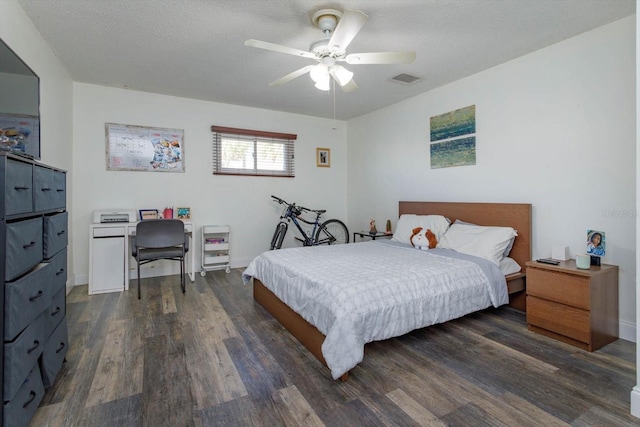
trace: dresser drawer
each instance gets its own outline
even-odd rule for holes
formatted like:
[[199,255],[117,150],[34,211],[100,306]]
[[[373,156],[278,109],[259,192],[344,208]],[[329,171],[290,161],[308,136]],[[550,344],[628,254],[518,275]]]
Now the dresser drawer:
[[67,251],[65,247],[64,249],[57,253],[54,257],[49,260],[45,261],[51,265],[52,282],[51,291],[51,295],[55,295],[62,289],[66,289],[67,275]]
[[68,338],[66,318],[63,318],[61,322],[54,331],[47,341],[41,359],[41,369],[43,384],[46,389],[53,384],[58,373],[61,367],[68,350]]
[[6,224],[6,257],[5,272],[6,280],[9,281],[28,271],[42,260],[43,253],[42,232],[42,218],[40,217],[18,222]]
[[47,211],[62,208],[66,205],[59,194],[65,194],[64,189],[58,188],[61,184],[64,185],[64,180],[61,181],[58,174],[62,174],[63,178],[65,174],[42,166],[34,166],[34,207],[36,212]]
[[6,159],[5,190],[5,214],[10,215],[24,213],[28,213],[33,211],[33,169],[31,164],[25,163],[10,159]]
[[59,214],[44,216],[43,221],[43,255],[45,259],[49,259],[68,245],[68,212],[59,213]]
[[44,312],[35,320],[12,342],[4,343],[4,399],[11,400],[15,395],[29,373],[37,363],[39,356],[43,353],[45,343],[43,322]]
[[52,298],[51,283],[53,278],[51,265],[47,264],[40,264],[38,267],[28,274],[13,282],[5,283],[4,320],[4,337],[5,341],[11,341],[36,318],[51,305]]
[[21,427],[28,426],[38,407],[45,393],[38,364],[36,364],[33,369],[26,378],[13,399],[4,404],[4,418],[3,427]]
[[530,296],[527,296],[527,323],[585,343],[590,343],[590,313],[584,310],[560,304]]
[[66,289],[60,289],[54,296],[50,305],[45,313],[45,337],[49,337],[57,326],[59,325],[61,320],[66,316]]
[[59,171],[53,171],[53,186],[54,192],[52,198],[53,209],[62,209],[66,207],[66,173]]
[[527,268],[527,295],[530,295],[588,310],[590,309],[590,291],[589,278],[558,272],[544,270],[533,268]]

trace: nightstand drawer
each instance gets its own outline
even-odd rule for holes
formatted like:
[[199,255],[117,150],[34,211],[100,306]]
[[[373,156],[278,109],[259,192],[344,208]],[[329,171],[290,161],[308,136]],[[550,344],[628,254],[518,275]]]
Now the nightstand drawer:
[[543,270],[535,268],[527,268],[527,294],[579,308],[590,310],[590,287],[588,278],[559,272]]
[[590,312],[530,296],[527,296],[527,323],[585,343],[590,343],[591,339],[590,328]]

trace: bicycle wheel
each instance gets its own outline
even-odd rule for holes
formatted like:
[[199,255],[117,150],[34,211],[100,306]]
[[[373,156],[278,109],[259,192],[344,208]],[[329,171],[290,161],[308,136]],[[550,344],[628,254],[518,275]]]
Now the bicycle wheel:
[[347,227],[342,221],[335,219],[331,219],[324,222],[316,232],[315,241],[316,244],[345,244],[349,242],[349,233]]
[[284,238],[288,228],[288,225],[284,222],[280,222],[276,227],[274,234],[272,238],[270,249],[272,250],[281,248]]

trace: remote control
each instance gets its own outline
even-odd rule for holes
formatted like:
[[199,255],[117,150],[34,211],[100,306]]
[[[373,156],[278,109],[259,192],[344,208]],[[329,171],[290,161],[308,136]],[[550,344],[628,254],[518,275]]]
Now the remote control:
[[542,263],[554,265],[559,265],[560,263],[559,261],[549,258],[545,258],[543,259],[538,259],[535,261]]

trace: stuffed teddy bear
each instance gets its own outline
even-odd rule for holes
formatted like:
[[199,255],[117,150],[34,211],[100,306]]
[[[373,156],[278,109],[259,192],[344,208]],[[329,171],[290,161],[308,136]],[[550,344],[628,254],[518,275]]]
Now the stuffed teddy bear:
[[423,230],[423,227],[417,227],[412,230],[412,236],[410,237],[410,241],[413,246],[419,249],[426,249],[435,248],[437,244],[437,240],[433,232],[429,229]]

